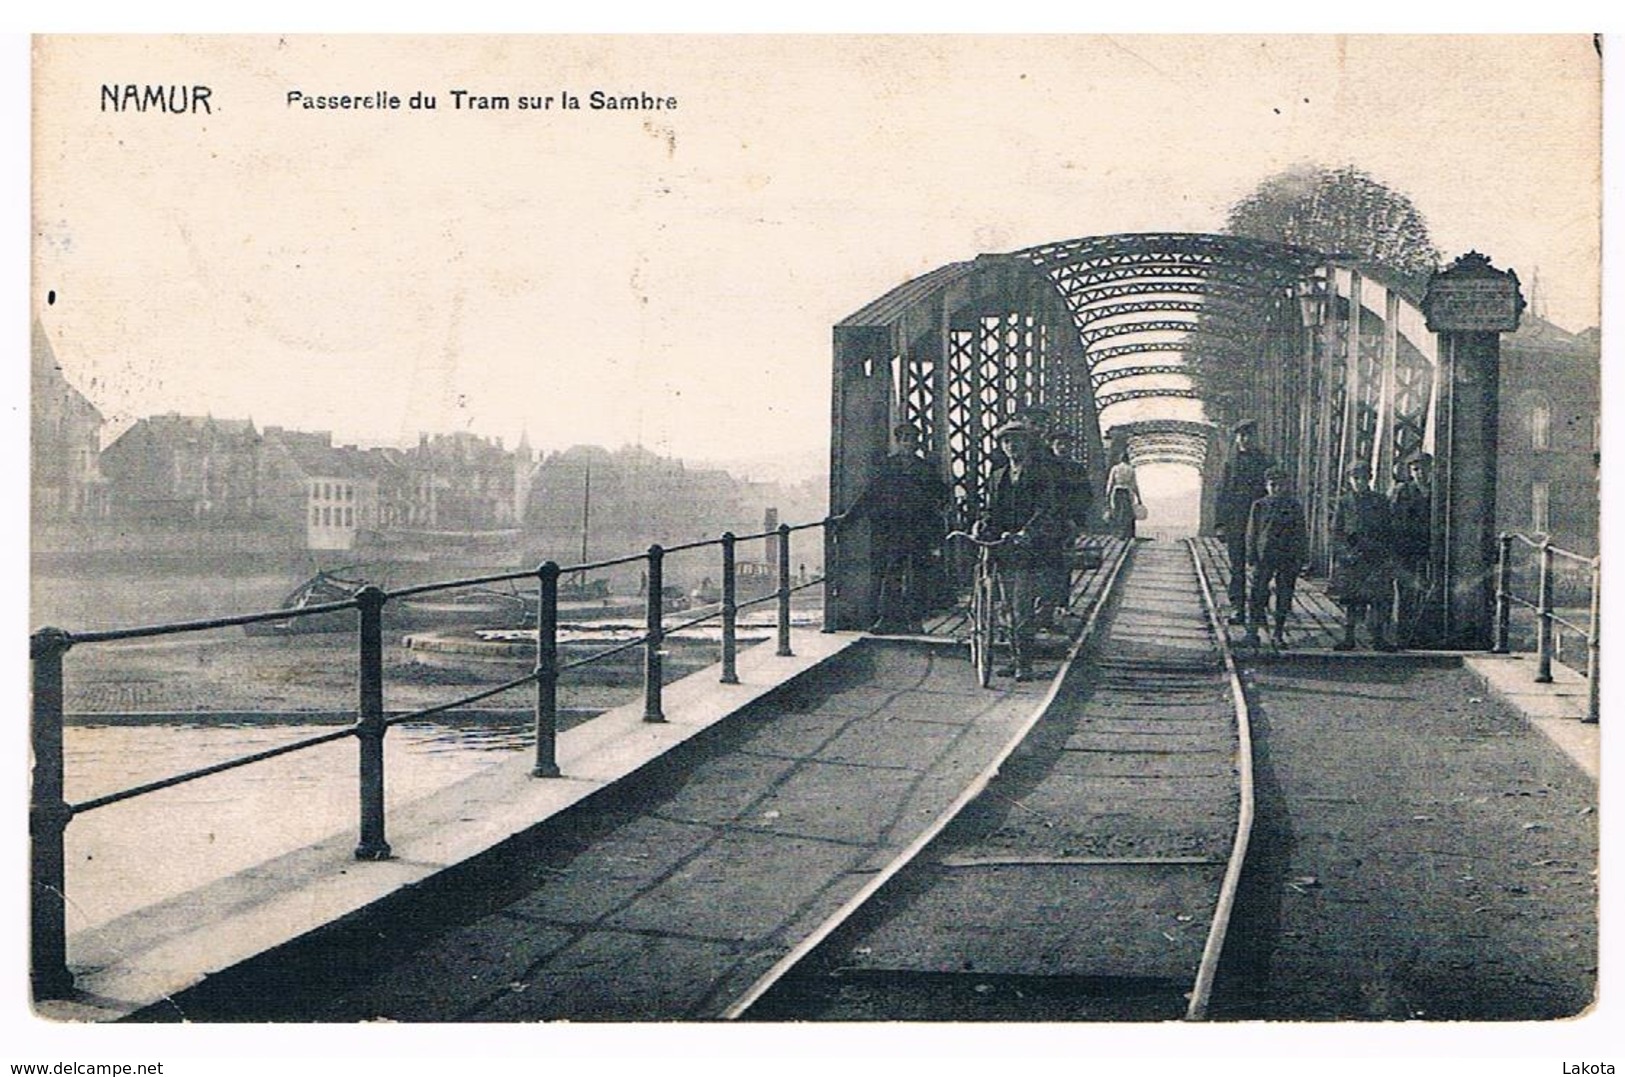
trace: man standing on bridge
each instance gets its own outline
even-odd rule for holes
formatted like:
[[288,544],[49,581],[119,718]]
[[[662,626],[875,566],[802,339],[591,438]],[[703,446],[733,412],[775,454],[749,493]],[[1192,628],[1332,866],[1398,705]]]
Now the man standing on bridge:
[[879,568],[879,585],[876,597],[877,617],[871,630],[878,633],[919,633],[923,630],[922,619],[928,609],[933,547],[944,535],[944,513],[948,500],[947,488],[930,463],[919,455],[921,436],[915,427],[905,422],[893,428],[894,450],[881,461],[872,480],[841,518],[843,523],[862,516],[870,519],[874,562]]
[[1389,500],[1371,490],[1369,470],[1365,464],[1357,464],[1347,471],[1347,490],[1339,501],[1333,529],[1336,554],[1332,588],[1345,612],[1344,638],[1333,646],[1336,651],[1355,650],[1357,625],[1368,615],[1373,649],[1390,653],[1398,648],[1387,638],[1393,595],[1393,532]]
[[1216,500],[1215,527],[1226,542],[1230,573],[1227,590],[1231,611],[1228,623],[1241,626],[1247,622],[1248,583],[1247,530],[1252,504],[1266,495],[1265,476],[1274,464],[1271,458],[1254,444],[1258,424],[1249,418],[1236,424],[1232,454],[1225,464]]
[[1395,635],[1398,645],[1409,647],[1421,641],[1426,632],[1422,621],[1425,601],[1431,589],[1431,564],[1432,456],[1419,450],[1406,460],[1407,480],[1394,488],[1390,497],[1392,517],[1398,601]]
[[1258,646],[1260,627],[1266,623],[1271,586],[1276,590],[1271,643],[1278,649],[1284,644],[1285,623],[1291,611],[1298,572],[1307,559],[1309,550],[1302,506],[1290,492],[1287,472],[1276,466],[1268,471],[1265,478],[1267,494],[1252,505],[1246,533],[1248,559],[1253,571],[1246,641],[1249,645]]

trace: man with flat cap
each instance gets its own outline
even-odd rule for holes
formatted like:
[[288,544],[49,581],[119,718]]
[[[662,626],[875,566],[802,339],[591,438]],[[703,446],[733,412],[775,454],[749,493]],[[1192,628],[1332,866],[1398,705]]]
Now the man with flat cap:
[[931,464],[920,455],[920,433],[914,426],[903,422],[892,429],[894,448],[880,463],[872,480],[841,518],[842,522],[866,516],[870,521],[875,564],[879,570],[879,585],[876,597],[877,617],[870,630],[879,633],[920,633],[929,602],[932,551],[944,534],[944,513],[948,504],[948,488]]
[[1405,460],[1406,480],[1394,488],[1390,496],[1398,604],[1398,619],[1395,626],[1396,642],[1401,646],[1413,646],[1425,636],[1424,604],[1431,587],[1432,486],[1432,456],[1419,450]]
[[1002,588],[1001,599],[1011,620],[1013,661],[1000,673],[1030,680],[1032,643],[1039,622],[1048,617],[1048,599],[1042,586],[1042,574],[1056,559],[1065,536],[1055,472],[1040,441],[1040,430],[1019,417],[998,428],[994,434],[1007,462],[992,474],[984,517],[976,525],[980,538],[1010,537],[1006,543],[994,551]]
[[1291,613],[1297,576],[1308,557],[1309,549],[1303,509],[1298,499],[1291,493],[1289,476],[1283,468],[1275,467],[1267,471],[1265,479],[1267,494],[1251,507],[1247,535],[1248,559],[1253,574],[1245,641],[1252,646],[1259,645],[1259,632],[1268,618],[1272,585],[1274,589],[1274,615],[1271,633],[1272,646],[1279,648],[1285,645],[1285,625]]
[[1266,495],[1265,476],[1273,466],[1273,460],[1256,445],[1257,422],[1247,418],[1233,427],[1232,451],[1224,466],[1215,506],[1215,522],[1218,532],[1226,541],[1230,573],[1227,590],[1231,611],[1229,623],[1239,625],[1247,624],[1248,582],[1247,531],[1250,512],[1254,503]]

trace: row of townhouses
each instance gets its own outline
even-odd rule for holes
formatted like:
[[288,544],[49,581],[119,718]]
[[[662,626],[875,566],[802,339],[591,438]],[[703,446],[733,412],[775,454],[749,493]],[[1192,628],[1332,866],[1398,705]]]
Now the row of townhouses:
[[692,467],[635,446],[611,451],[583,445],[542,457],[523,436],[516,447],[469,433],[423,434],[411,449],[335,444],[331,433],[255,425],[254,421],[170,413],[141,418],[101,449],[104,417],[62,374],[46,335],[36,322],[33,337],[33,511],[37,537],[55,525],[129,537],[178,530],[259,535],[261,548],[364,552],[372,556],[412,556],[414,551],[500,549],[519,557],[576,555],[589,542],[592,556],[623,553],[655,541],[682,541],[759,528],[763,507],[789,495],[788,509],[809,518],[823,513],[822,498],[736,478],[723,470]]
[[32,508],[37,524],[108,521],[124,526],[178,526],[247,529],[288,533],[312,551],[352,549],[361,533],[378,530],[472,532],[515,528],[524,519],[535,455],[524,440],[514,449],[469,433],[422,435],[415,449],[369,448],[334,444],[331,433],[256,426],[252,420],[164,414],[140,419],[102,449],[103,415],[62,374],[45,333],[36,322],[32,342]]

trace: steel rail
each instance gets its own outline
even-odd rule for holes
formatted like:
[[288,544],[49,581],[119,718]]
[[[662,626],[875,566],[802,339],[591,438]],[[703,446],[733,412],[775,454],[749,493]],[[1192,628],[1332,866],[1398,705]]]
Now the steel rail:
[[168,777],[68,806],[71,813],[77,815],[101,807],[258,762],[325,744],[356,735],[357,727],[353,725],[328,733],[318,735],[277,747]]
[[1555,624],[1559,624],[1571,629],[1580,635],[1589,639],[1589,627],[1583,627],[1570,621],[1554,612],[1550,616],[1551,621]]
[[[1094,598],[1082,629],[1037,706],[990,762],[920,834],[833,913],[797,943],[721,1013],[722,1020],[738,1020],[884,888],[945,830],[986,788],[1012,753],[1016,750],[1053,703],[1079,654],[1092,638],[1100,616],[1132,553],[1133,543],[1124,543],[1111,567],[1107,581]],[[974,538],[964,531],[956,534],[980,545],[997,545]]]
[[1194,541],[1187,538],[1186,545],[1197,574],[1202,602],[1216,646],[1222,656],[1234,705],[1237,736],[1237,764],[1239,775],[1239,800],[1236,833],[1186,1014],[1187,1021],[1205,1021],[1214,982],[1235,903],[1253,825],[1255,809],[1252,742],[1249,705],[1225,631],[1219,617],[1211,585]]
[[406,587],[385,592],[386,599],[391,599],[414,596],[422,594],[480,586],[491,583],[504,582],[533,581],[537,578],[537,571],[533,569],[455,580],[434,582]]
[[709,613],[677,624],[663,629],[664,634],[669,636],[710,621],[722,618],[725,612],[719,604],[718,608]]
[[779,596],[776,590],[762,596],[745,601],[736,603],[736,610],[742,610],[754,606],[764,604],[770,602],[776,602]]
[[84,644],[161,636],[274,621],[358,608],[358,604],[353,598],[335,602],[317,604],[296,609],[287,609],[215,618],[183,621],[129,628],[68,633],[73,644]]
[[388,727],[461,708],[532,683],[537,679],[538,673],[534,671],[521,677],[448,703],[438,704],[412,711],[390,716],[384,720],[383,724]]

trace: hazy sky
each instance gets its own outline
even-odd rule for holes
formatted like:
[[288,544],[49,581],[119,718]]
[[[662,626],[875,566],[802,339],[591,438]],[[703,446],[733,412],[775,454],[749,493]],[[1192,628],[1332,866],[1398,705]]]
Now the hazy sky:
[[[556,449],[580,441],[641,444],[689,458],[731,459],[820,452],[828,440],[830,325],[895,284],[947,262],[1074,236],[1131,231],[1218,231],[1228,207],[1264,177],[1298,163],[1355,164],[1414,198],[1448,257],[1476,248],[1518,271],[1552,321],[1576,330],[1598,322],[1599,62],[1588,37],[1010,37],[470,38],[39,38],[35,52],[34,305],[69,376],[119,428],[141,415],[172,410],[331,430],[342,440],[402,442],[425,430],[467,429]],[[207,84],[210,115],[102,111],[103,83]],[[286,104],[292,89],[311,95],[387,91],[403,99],[400,111],[316,111]],[[454,110],[452,92],[555,96],[546,112]],[[676,97],[673,111],[591,111],[591,90]],[[437,97],[433,113],[404,107],[418,90]],[[580,111],[558,107],[563,90],[581,98]]]

